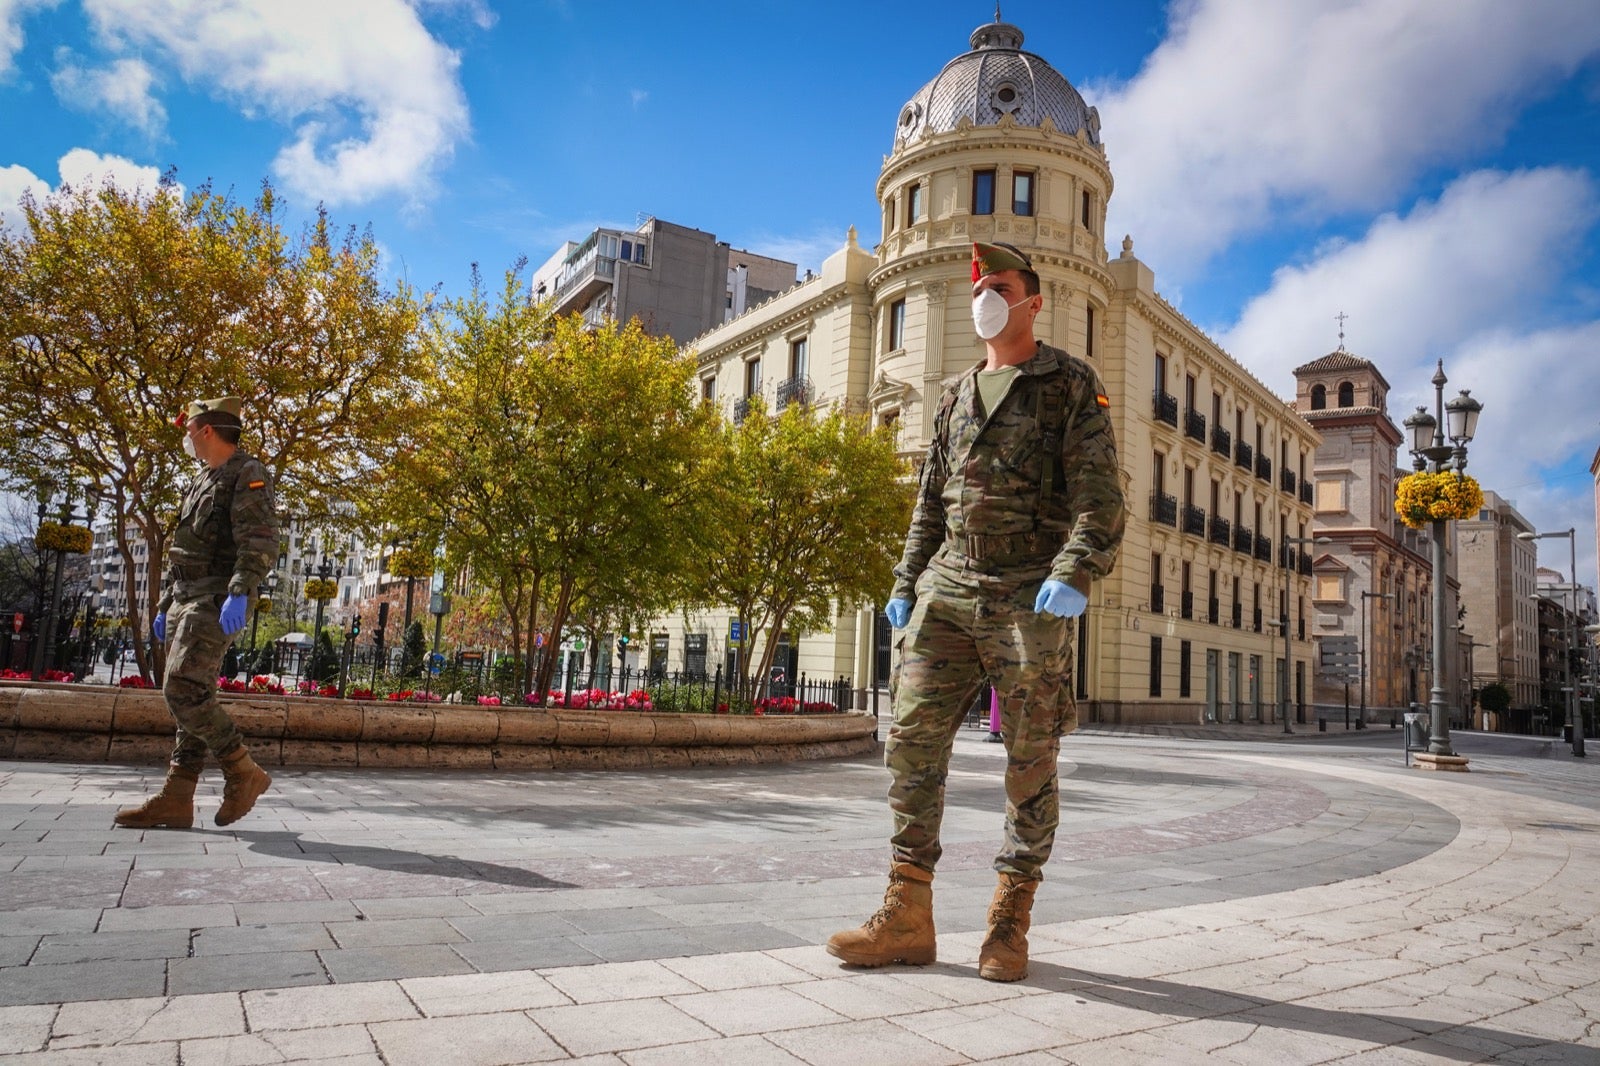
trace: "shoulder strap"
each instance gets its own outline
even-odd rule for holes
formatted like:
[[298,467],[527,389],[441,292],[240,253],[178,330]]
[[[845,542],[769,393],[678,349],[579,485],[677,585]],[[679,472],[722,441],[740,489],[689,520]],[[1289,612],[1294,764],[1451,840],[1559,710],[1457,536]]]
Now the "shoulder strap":
[[1065,432],[1066,398],[1067,391],[1063,372],[1050,375],[1042,381],[1035,394],[1036,403],[1035,418],[1042,431],[1043,450],[1041,466],[1042,474],[1038,513],[1043,514],[1053,494],[1056,473],[1060,462],[1060,451]]

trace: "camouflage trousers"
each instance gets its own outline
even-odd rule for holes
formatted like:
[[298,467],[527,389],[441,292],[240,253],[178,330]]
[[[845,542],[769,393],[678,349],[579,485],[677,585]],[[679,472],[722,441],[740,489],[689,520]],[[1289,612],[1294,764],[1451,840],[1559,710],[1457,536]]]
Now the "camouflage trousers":
[[889,798],[894,828],[891,840],[894,860],[933,871],[942,852],[940,838],[948,766],[956,734],[987,676],[998,694],[1007,756],[1005,844],[995,860],[996,870],[1038,879],[1050,854],[1059,818],[1057,765],[1060,737],[1076,728],[1077,718],[1071,687],[1070,620],[1034,612],[1033,605],[1042,577],[1014,581],[983,579],[982,587],[957,581],[930,569],[918,580],[916,601],[899,640],[890,682],[894,721],[887,739],[885,760],[892,777]]
[[241,733],[217,700],[217,681],[229,641],[220,626],[218,598],[207,596],[175,603],[168,612],[166,629],[169,645],[163,692],[170,713],[178,723],[171,764],[195,771],[202,769],[207,749],[220,758],[242,744]]

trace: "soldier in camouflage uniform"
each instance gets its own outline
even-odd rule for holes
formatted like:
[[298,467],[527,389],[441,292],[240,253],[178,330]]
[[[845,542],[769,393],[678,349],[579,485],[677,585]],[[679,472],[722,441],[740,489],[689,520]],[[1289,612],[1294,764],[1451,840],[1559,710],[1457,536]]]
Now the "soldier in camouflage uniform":
[[262,462],[238,449],[242,401],[236,397],[192,402],[177,422],[185,430],[184,451],[206,465],[185,492],[176,531],[168,555],[163,594],[153,626],[156,639],[170,642],[163,693],[178,729],[163,790],[139,807],[117,812],[116,825],[135,828],[187,828],[193,824],[193,795],[208,750],[220,760],[225,778],[223,801],[214,820],[223,827],[246,815],[272,780],[252,759],[239,730],[217,700],[217,680],[231,636],[243,629],[257,590],[279,553],[278,527],[270,478]]
[[864,926],[832,936],[827,950],[851,965],[929,964],[936,960],[931,884],[937,861],[947,770],[955,735],[986,677],[999,695],[1006,762],[1006,841],[995,862],[999,878],[979,959],[982,977],[1009,982],[1026,976],[1030,907],[1058,827],[1058,739],[1076,728],[1069,621],[1084,611],[1091,580],[1109,573],[1124,530],[1124,497],[1107,396],[1088,364],[1033,339],[1033,320],[1042,308],[1039,280],[1026,255],[1010,245],[974,244],[974,324],[988,356],[941,396],[909,532],[886,615],[901,632],[891,684],[894,720],[885,749],[894,825],[890,882],[883,906]]

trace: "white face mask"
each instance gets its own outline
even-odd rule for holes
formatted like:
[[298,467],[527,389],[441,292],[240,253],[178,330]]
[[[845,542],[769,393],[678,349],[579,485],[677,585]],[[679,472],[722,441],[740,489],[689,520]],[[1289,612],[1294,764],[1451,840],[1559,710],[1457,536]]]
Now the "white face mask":
[[186,455],[192,458],[198,458],[193,439],[188,433],[185,432],[182,443],[182,448]]
[[986,341],[998,336],[1006,327],[1011,310],[1030,300],[1031,296],[1025,296],[1015,304],[1008,305],[1001,294],[992,289],[983,291],[973,298],[972,307],[972,315],[976,333],[979,338]]

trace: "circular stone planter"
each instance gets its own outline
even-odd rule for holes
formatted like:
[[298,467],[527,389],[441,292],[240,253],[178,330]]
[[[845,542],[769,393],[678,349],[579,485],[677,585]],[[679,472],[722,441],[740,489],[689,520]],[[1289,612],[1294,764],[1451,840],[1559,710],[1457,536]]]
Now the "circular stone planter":
[[[287,696],[220,694],[221,703],[246,735],[255,760],[267,766],[429,767],[496,770],[634,769],[740,765],[861,755],[876,748],[876,721],[871,715],[856,712],[795,716],[730,716],[398,703]],[[0,759],[152,764],[169,757],[175,726],[159,690],[0,681]]]

